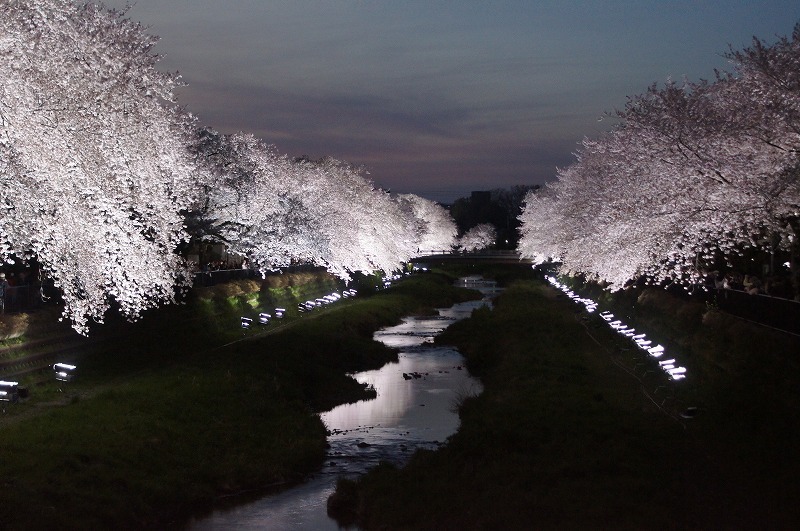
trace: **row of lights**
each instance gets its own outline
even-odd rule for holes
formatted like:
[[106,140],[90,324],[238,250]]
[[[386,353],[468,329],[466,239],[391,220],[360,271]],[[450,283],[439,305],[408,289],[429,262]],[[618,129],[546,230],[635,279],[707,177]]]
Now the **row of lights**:
[[[334,292],[314,300],[308,300],[299,304],[297,309],[301,312],[305,312],[324,305],[330,304],[344,298],[355,296],[358,292],[354,289],[343,290],[343,293]],[[286,308],[275,308],[272,314],[264,312],[259,313],[257,322],[261,325],[268,325],[273,318],[281,319],[285,316]],[[241,319],[241,329],[249,329],[253,325],[254,319],[243,316]]]
[[[0,401],[11,402],[15,402],[20,398],[19,386],[19,382],[13,381],[8,381],[0,380]],[[57,363],[52,366],[56,381],[68,382],[72,380],[76,366],[64,363]]]
[[298,304],[298,310],[301,312],[309,311],[319,307],[333,303],[343,298],[355,296],[358,292],[354,289],[343,290],[343,293],[334,292],[323,297],[312,300],[308,300]]
[[[653,346],[652,341],[647,339],[646,334],[637,332],[618,319],[609,311],[605,311],[598,314],[616,332],[634,341],[638,348],[646,352],[653,358],[657,359],[663,357],[666,348],[659,344]],[[573,292],[569,287],[557,281],[555,277],[548,275],[547,279],[550,284],[564,292],[568,297],[577,303],[584,304],[588,313],[594,313],[598,305],[592,299],[581,297]],[[686,378],[686,367],[676,366],[676,359],[658,360],[659,367],[673,380],[680,380]]]
[[[355,297],[358,291],[354,289],[348,289],[341,292],[333,292],[320,298],[303,302],[298,305],[298,309],[303,312],[338,301],[342,298]],[[0,401],[15,402],[18,398],[18,382],[0,380]],[[56,380],[66,382],[71,381],[77,366],[64,363],[57,363],[52,366]],[[281,319],[285,316],[286,308],[275,308],[273,314],[263,312],[259,313],[258,322],[262,325],[268,325],[273,317]],[[242,316],[241,321],[241,328],[248,329],[252,326],[254,319]],[[383,278],[384,287],[389,287],[392,281],[398,279],[400,275]]]
[[[259,313],[258,322],[263,325],[268,325],[274,314],[275,318],[283,318],[286,310],[283,308],[275,308],[273,313],[273,314],[266,313],[265,312]],[[253,322],[252,318],[242,316],[241,319],[241,326],[244,330],[250,328]]]
[[396,274],[392,275],[386,276],[382,278],[384,289],[389,288],[392,284],[393,282],[402,278],[404,276],[401,274]]
[[[342,291],[341,293],[337,292],[333,292],[320,298],[305,301],[298,304],[298,309],[301,313],[310,311],[316,308],[333,303],[343,298],[353,297],[357,295],[357,290],[351,288]],[[382,277],[383,288],[388,288],[396,280],[400,279],[404,275],[398,274]],[[260,325],[268,325],[273,316],[268,313],[260,313],[258,320]],[[253,325],[253,319],[245,316],[241,317],[241,328],[248,329]],[[274,312],[276,318],[282,318],[286,310],[282,308],[276,308]]]

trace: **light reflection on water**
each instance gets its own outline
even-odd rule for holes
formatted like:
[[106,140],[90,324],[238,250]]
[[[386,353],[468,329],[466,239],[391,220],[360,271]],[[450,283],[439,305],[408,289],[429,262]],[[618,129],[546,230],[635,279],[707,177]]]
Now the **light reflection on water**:
[[357,476],[382,461],[389,461],[402,466],[417,448],[436,448],[457,430],[459,421],[454,407],[459,397],[478,394],[482,389],[479,381],[471,377],[462,366],[463,358],[455,349],[432,345],[433,337],[457,320],[468,317],[473,310],[489,301],[473,301],[440,310],[438,316],[418,318],[405,318],[401,324],[376,332],[374,338],[400,350],[398,362],[385,365],[381,369],[357,373],[352,376],[360,382],[372,385],[377,391],[377,399],[342,405],[320,415],[329,431],[329,448],[325,467],[306,483],[278,494],[228,510],[219,510],[190,527],[197,530],[214,529],[338,530],[338,524],[327,516],[327,499],[333,493],[338,476]]

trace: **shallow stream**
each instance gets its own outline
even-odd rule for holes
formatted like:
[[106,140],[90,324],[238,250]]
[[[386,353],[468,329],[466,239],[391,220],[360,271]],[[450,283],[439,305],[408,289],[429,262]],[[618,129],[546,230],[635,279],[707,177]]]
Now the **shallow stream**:
[[[466,396],[477,394],[482,390],[480,382],[469,375],[464,367],[462,355],[452,348],[433,345],[433,338],[455,321],[469,317],[473,309],[489,303],[486,299],[457,304],[449,309],[440,309],[438,317],[406,317],[401,324],[377,331],[373,338],[399,350],[399,362],[388,364],[378,370],[360,372],[353,375],[356,380],[372,385],[377,391],[377,399],[342,405],[320,415],[329,432],[329,447],[325,467],[307,482],[278,494],[266,497],[231,509],[219,510],[191,525],[190,529],[201,530],[215,529],[338,530],[339,526],[327,516],[327,499],[333,493],[337,479],[342,476],[351,477],[360,475],[383,460],[403,465],[417,448],[436,448],[457,430],[459,422],[456,410],[457,401]],[[494,294],[494,284],[473,277],[468,286]]]

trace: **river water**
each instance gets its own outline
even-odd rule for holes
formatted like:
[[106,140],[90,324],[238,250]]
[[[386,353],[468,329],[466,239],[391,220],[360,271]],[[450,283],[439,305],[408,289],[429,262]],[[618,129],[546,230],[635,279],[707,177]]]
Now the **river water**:
[[[456,320],[469,317],[473,309],[489,303],[488,299],[457,304],[449,309],[440,309],[435,317],[407,317],[401,324],[377,331],[373,338],[399,350],[399,362],[388,364],[378,370],[357,373],[352,376],[360,382],[372,385],[377,391],[377,399],[342,405],[320,415],[329,432],[326,465],[306,483],[277,494],[230,509],[217,511],[189,526],[195,530],[229,529],[276,530],[310,530],[319,531],[340,529],[336,522],[327,516],[327,499],[333,493],[338,477],[356,477],[382,461],[388,461],[402,466],[417,448],[436,448],[457,430],[459,422],[455,406],[460,398],[482,392],[481,383],[467,374],[461,353],[451,348],[433,345],[433,338]],[[468,287],[485,289],[487,293],[493,293],[493,284],[472,278]]]

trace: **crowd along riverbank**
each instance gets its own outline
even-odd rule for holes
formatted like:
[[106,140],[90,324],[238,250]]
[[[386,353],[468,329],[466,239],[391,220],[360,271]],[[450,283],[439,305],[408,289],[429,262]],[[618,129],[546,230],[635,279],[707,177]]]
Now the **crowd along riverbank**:
[[689,367],[684,397],[691,397],[697,415],[688,419],[669,415],[652,399],[651,374],[643,380],[624,366],[629,346],[599,315],[591,315],[560,291],[541,281],[514,283],[495,301],[494,310],[477,310],[470,319],[452,325],[436,341],[455,345],[464,355],[471,373],[480,377],[485,390],[478,396],[465,399],[460,409],[461,428],[440,450],[418,452],[403,469],[385,463],[356,481],[341,479],[332,500],[333,512],[342,524],[354,523],[364,529],[664,529],[712,529],[797,528],[800,518],[796,503],[800,465],[794,455],[800,435],[796,420],[800,401],[797,338],[759,328],[716,311],[673,300],[655,292],[641,295],[637,310],[625,303],[624,295],[613,310],[644,326],[682,355]]
[[380,366],[398,357],[396,351],[372,340],[372,333],[382,326],[397,323],[402,315],[429,313],[433,309],[480,296],[475,292],[453,288],[449,277],[429,273],[409,278],[388,290],[341,301],[301,316],[289,310],[284,321],[247,332],[238,327],[242,308],[254,312],[265,291],[250,297],[238,286],[229,287],[235,294],[220,293],[196,306],[168,308],[130,327],[121,324],[118,342],[112,334],[92,346],[82,359],[79,378],[29,402],[4,406],[19,409],[4,415],[0,429],[0,526],[11,529],[85,528],[180,528],[192,517],[209,511],[222,500],[261,494],[297,483],[324,464],[327,433],[316,413],[375,393],[346,374]]

